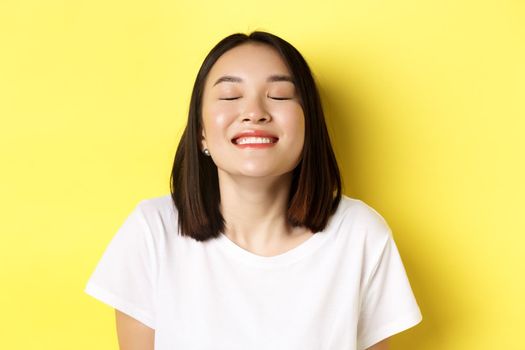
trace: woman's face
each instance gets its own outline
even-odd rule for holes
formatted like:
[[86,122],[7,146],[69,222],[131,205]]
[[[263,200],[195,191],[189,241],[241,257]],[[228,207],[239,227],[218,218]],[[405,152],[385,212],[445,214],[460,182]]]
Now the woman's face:
[[202,147],[208,149],[220,175],[224,172],[233,175],[256,177],[278,176],[291,172],[299,162],[303,148],[305,127],[303,111],[289,71],[280,55],[270,46],[257,43],[246,43],[229,50],[218,59],[208,74],[204,88],[202,104]]

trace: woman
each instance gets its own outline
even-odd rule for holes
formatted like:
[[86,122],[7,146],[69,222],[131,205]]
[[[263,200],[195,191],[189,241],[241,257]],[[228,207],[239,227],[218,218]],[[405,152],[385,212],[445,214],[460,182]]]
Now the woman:
[[120,349],[287,349],[373,349],[387,349],[387,338],[420,322],[421,314],[412,292],[389,226],[377,212],[362,201],[342,195],[340,176],[327,132],[318,91],[307,63],[294,47],[279,37],[266,32],[254,32],[249,35],[233,34],[220,41],[206,57],[197,76],[192,95],[187,126],[177,149],[171,180],[171,194],[140,201],[110,243],[86,286],[87,293],[115,308]]

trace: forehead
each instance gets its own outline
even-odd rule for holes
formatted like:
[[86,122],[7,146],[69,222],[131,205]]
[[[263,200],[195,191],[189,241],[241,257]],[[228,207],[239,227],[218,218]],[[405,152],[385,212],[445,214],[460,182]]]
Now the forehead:
[[274,48],[268,45],[260,43],[245,43],[231,49],[224,53],[215,63],[212,67],[208,75],[208,81],[225,74],[237,75],[242,77],[259,76],[264,77],[274,74],[291,74],[284,60]]

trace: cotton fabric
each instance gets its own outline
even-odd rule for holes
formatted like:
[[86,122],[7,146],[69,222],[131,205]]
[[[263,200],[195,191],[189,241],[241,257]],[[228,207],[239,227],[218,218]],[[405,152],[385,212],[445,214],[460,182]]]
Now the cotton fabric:
[[216,350],[295,350],[363,350],[388,337],[418,324],[422,317],[390,228],[382,216],[363,201],[343,196],[337,210],[331,217],[326,228],[290,250],[275,256],[260,256],[242,248],[222,233],[219,238],[204,242],[181,236],[177,231],[177,211],[169,195],[141,200],[127,217],[107,246],[86,285],[85,293],[133,317],[155,331],[155,349]]

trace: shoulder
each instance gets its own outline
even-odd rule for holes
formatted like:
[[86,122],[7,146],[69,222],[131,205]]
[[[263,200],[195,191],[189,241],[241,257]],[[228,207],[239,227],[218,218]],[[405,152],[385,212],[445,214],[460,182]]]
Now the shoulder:
[[374,208],[362,200],[343,195],[339,205],[333,218],[345,221],[351,221],[352,225],[359,227],[365,227],[371,230],[378,231],[390,230],[388,223],[382,215]]
[[385,243],[392,235],[391,228],[383,216],[369,204],[362,200],[343,195],[336,211],[333,216],[334,225],[338,225],[340,230],[351,231],[353,235],[358,235],[360,238],[370,242],[375,246]]
[[178,224],[177,211],[170,194],[167,194],[159,196],[145,198],[137,202],[133,211],[133,215],[137,216],[146,229],[154,238],[159,239],[170,236],[177,232]]
[[151,218],[153,216],[162,216],[160,217],[175,215],[177,214],[176,208],[171,197],[171,193],[158,196],[146,198],[139,201],[136,205],[135,210],[147,218]]

